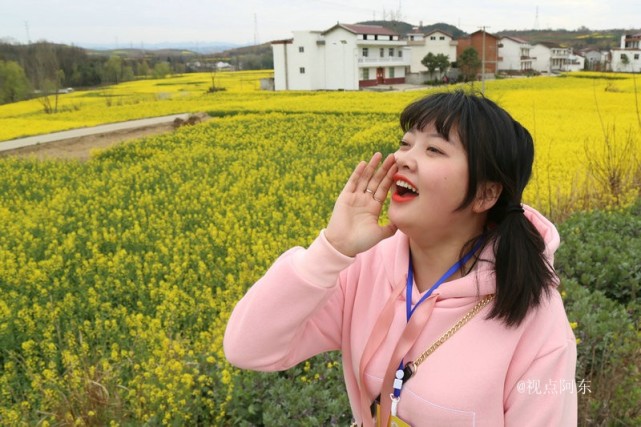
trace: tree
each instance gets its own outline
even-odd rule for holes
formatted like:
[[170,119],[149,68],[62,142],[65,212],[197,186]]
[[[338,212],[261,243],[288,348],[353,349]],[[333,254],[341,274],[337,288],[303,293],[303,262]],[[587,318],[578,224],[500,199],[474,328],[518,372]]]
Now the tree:
[[629,58],[626,53],[622,54],[621,55],[621,62],[623,65],[624,69],[626,69],[630,62]]
[[457,61],[460,70],[465,80],[465,81],[474,80],[479,71],[481,67],[481,61],[476,50],[472,47],[467,47],[461,54],[458,58]]
[[169,74],[171,73],[171,68],[169,62],[165,61],[161,61],[161,62],[156,63],[153,70],[153,77],[156,78],[164,78]]
[[434,72],[437,70],[442,74],[446,72],[450,64],[449,57],[446,55],[441,53],[434,55],[431,51],[422,59],[421,63],[427,68],[430,73],[430,77],[433,77]]
[[437,67],[441,74],[442,75],[447,71],[450,65],[450,63],[449,56],[441,53],[440,53],[436,55],[436,59]]
[[146,60],[144,59],[138,64],[137,71],[137,75],[140,76],[147,77],[150,73],[150,69],[148,64]]
[[[49,114],[57,112],[58,98],[59,91],[65,76],[64,71],[60,67],[54,44],[45,41],[34,43],[30,46],[31,54],[29,58],[32,71],[32,83],[40,95],[38,100],[42,105],[46,113]],[[52,105],[51,95],[55,96],[54,104]]]
[[117,55],[112,55],[105,64],[104,68],[104,72],[103,81],[117,83],[121,82],[122,68],[122,58]]
[[430,52],[421,60],[421,64],[425,66],[430,74],[430,77],[433,77],[433,74],[437,68],[436,59],[436,55],[435,55],[431,52]]
[[29,82],[22,67],[15,61],[0,61],[0,104],[20,101],[27,98],[30,92]]

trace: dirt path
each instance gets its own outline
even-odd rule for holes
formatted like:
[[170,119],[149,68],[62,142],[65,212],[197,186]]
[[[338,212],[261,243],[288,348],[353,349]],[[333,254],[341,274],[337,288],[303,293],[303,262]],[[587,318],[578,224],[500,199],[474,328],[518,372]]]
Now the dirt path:
[[[176,126],[173,122],[165,123],[130,129],[126,129],[77,137],[58,141],[49,142],[31,146],[13,149],[8,151],[0,152],[0,157],[11,156],[25,158],[34,158],[42,160],[51,159],[73,159],[83,161],[89,160],[92,150],[101,149],[106,149],[121,143],[125,143],[135,139],[167,133],[174,131]],[[202,117],[197,121],[204,121],[207,117]]]

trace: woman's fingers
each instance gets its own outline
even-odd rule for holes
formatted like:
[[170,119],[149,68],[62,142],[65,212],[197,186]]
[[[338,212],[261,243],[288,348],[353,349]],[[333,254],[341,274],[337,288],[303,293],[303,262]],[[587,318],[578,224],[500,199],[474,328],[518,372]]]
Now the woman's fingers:
[[388,155],[380,166],[382,154],[377,152],[371,158],[368,162],[362,161],[357,165],[345,186],[344,191],[351,193],[366,193],[375,200],[382,204],[386,199],[388,191],[392,184],[392,177],[396,170],[395,158],[393,154]]
[[372,157],[363,171],[360,177],[359,181],[357,185],[356,191],[366,192],[366,190],[370,189],[372,192],[376,190],[376,188],[370,188],[368,186],[370,181],[374,175],[377,170],[378,165],[382,157],[382,154],[377,152]]
[[361,161],[356,167],[352,173],[345,186],[344,191],[352,193],[352,192],[356,192],[359,184],[359,180],[360,180],[364,170],[367,166],[367,162]]
[[393,177],[397,170],[397,168],[393,154],[390,154],[385,160],[383,164],[375,176],[377,185],[376,190],[373,195],[373,198],[381,203],[384,202],[393,183]]

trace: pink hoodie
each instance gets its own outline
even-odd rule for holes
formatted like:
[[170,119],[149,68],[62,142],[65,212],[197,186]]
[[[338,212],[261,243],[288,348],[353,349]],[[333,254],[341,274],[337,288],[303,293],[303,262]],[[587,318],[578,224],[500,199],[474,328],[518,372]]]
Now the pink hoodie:
[[[336,251],[321,234],[306,250],[298,247],[285,252],[239,302],[231,315],[224,338],[224,349],[229,362],[241,368],[270,371],[287,369],[320,352],[341,349],[347,390],[355,421],[370,424],[367,406],[382,390],[384,376],[397,343],[406,325],[405,292],[398,292],[398,286],[405,287],[409,258],[409,242],[406,234],[399,232],[353,259]],[[554,288],[549,299],[545,299],[537,309],[531,311],[518,327],[508,329],[501,321],[485,319],[490,309],[489,305],[441,346],[421,364],[416,374],[404,385],[397,415],[412,426],[575,426],[577,422],[577,392],[575,383],[576,343],[558,291]],[[495,285],[490,262],[479,262],[474,270],[464,277],[444,283],[435,292],[433,309],[417,340],[405,357],[405,361],[414,360],[471,309],[482,296],[494,293]],[[400,295],[389,302],[394,305],[393,317],[381,343],[361,367],[361,360],[374,325],[393,292]],[[526,215],[544,237],[550,262],[559,244],[559,236],[555,226],[535,210],[526,206]],[[481,255],[481,259],[493,259],[489,246]],[[412,303],[416,303],[421,296],[414,285]]]

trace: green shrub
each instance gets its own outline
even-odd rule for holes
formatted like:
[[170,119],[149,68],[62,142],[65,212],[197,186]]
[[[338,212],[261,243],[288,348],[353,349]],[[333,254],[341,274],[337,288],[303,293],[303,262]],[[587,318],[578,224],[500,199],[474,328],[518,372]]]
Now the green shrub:
[[329,425],[348,426],[352,419],[351,412],[344,383],[339,353],[324,353],[283,372],[265,373],[244,371],[236,377],[233,397],[226,410],[226,424],[241,426],[283,426],[287,425],[306,426],[325,426]]
[[638,404],[641,400],[641,376],[639,370],[641,363],[641,333],[637,330],[634,320],[622,305],[608,298],[599,290],[591,291],[571,279],[563,279],[562,290],[566,297],[565,304],[569,319],[576,323],[575,334],[577,338],[577,366],[576,375],[579,406],[579,426],[606,425],[619,425],[624,426],[641,425],[641,409]]
[[641,200],[626,211],[581,213],[572,216],[559,226],[562,243],[557,253],[556,266],[562,280],[561,288],[570,322],[576,322],[577,352],[577,385],[583,386],[579,391],[579,425],[636,426],[641,425],[641,371],[641,331],[639,327],[639,315],[641,311],[641,263]]
[[641,202],[637,202],[632,208],[621,211],[610,212],[600,211],[576,214],[566,220],[559,228],[562,243],[557,253],[556,268],[561,276],[576,279],[578,283],[591,290],[600,290],[608,297],[626,306],[638,318],[641,312]]

